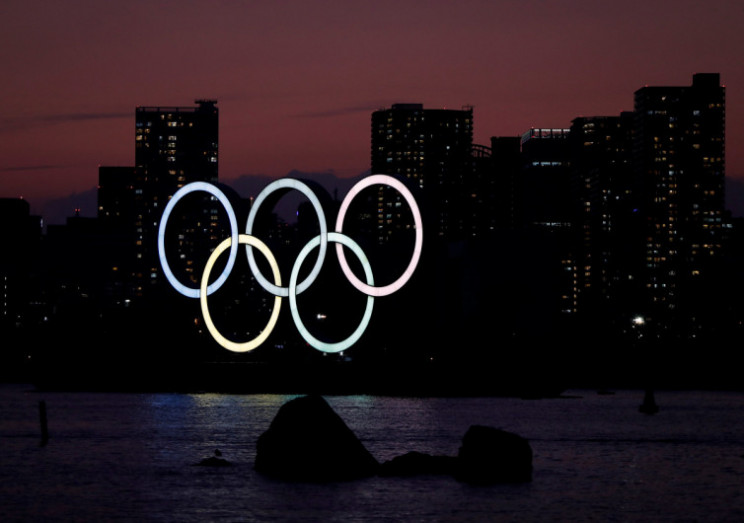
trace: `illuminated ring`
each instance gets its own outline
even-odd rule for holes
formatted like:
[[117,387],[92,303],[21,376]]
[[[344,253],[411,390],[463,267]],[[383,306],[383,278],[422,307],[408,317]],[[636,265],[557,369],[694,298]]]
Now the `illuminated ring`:
[[[248,342],[240,343],[229,340],[220,333],[212,321],[207,302],[207,283],[214,264],[222,252],[235,245],[229,237],[219,244],[210,256],[205,266],[200,286],[200,304],[205,324],[213,337],[222,347],[234,352],[247,352],[252,350],[264,343],[276,325],[280,310],[281,298],[275,295],[273,310],[267,325],[258,336]],[[269,248],[262,241],[255,237],[241,234],[238,240],[239,244],[246,244],[255,247],[265,256],[269,263],[276,283],[281,284],[280,274],[278,265]]]
[[413,214],[416,237],[413,254],[408,266],[400,277],[388,286],[376,287],[364,283],[356,277],[347,263],[341,242],[336,246],[339,262],[345,275],[355,288],[368,295],[380,297],[389,295],[400,289],[411,277],[420,259],[423,241],[423,230],[421,213],[411,192],[402,182],[390,176],[379,174],[375,174],[363,179],[352,187],[345,197],[340,207],[336,225],[336,232],[341,233],[345,215],[354,197],[363,189],[369,186],[377,184],[386,185],[397,190],[406,200]]
[[[362,320],[356,330],[347,339],[334,343],[323,342],[314,337],[307,329],[301,320],[297,306],[296,289],[296,281],[303,261],[311,250],[322,243],[320,236],[316,236],[308,242],[298,255],[292,270],[289,283],[289,300],[291,313],[297,329],[306,342],[318,350],[327,353],[335,353],[340,352],[350,347],[357,342],[369,324],[373,307],[374,297],[368,295],[366,307]],[[328,233],[327,241],[345,245],[351,249],[357,256],[363,266],[366,278],[371,286],[374,282],[371,267],[367,258],[359,245],[348,236],[334,232]]]
[[208,295],[219,289],[226,280],[234,265],[237,256],[238,234],[238,228],[236,215],[226,195],[215,186],[205,182],[194,182],[184,186],[175,193],[166,206],[160,221],[158,235],[158,252],[164,274],[173,287],[180,293],[190,298],[200,298],[200,290],[183,285],[175,276],[170,269],[165,252],[165,233],[168,219],[177,202],[183,197],[191,192],[200,191],[206,192],[217,198],[226,210],[230,223],[232,244],[227,264],[218,278],[205,289]]
[[[246,234],[252,235],[255,218],[261,203],[273,192],[283,188],[295,189],[303,193],[313,205],[319,220],[320,242],[320,248],[317,260],[310,274],[298,285],[296,290],[298,294],[304,292],[316,279],[322,267],[326,254],[328,238],[327,225],[323,209],[317,196],[306,184],[298,180],[286,178],[277,180],[266,186],[256,198],[251,208],[246,225]],[[255,261],[251,247],[246,247],[246,252],[251,269],[256,280],[264,289],[276,296],[286,297],[290,295],[289,288],[275,285],[268,281],[261,273]]]

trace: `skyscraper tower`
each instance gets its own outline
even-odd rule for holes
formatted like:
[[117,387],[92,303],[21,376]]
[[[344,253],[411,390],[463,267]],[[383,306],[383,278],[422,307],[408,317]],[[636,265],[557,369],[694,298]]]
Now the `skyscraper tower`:
[[109,300],[115,303],[123,303],[136,297],[141,283],[140,278],[134,279],[135,271],[141,272],[140,264],[136,262],[137,254],[141,254],[137,240],[141,235],[135,233],[135,168],[130,166],[99,166],[97,223],[103,238],[106,238],[105,259],[108,270],[106,286]]
[[[372,172],[401,176],[419,187],[437,231],[438,237],[459,237],[466,228],[464,219],[467,185],[472,179],[473,163],[472,159],[473,107],[466,107],[461,110],[435,109],[424,109],[422,104],[394,104],[391,108],[375,111],[372,115],[371,164]],[[395,214],[385,207],[377,211],[382,230],[397,226]],[[379,204],[395,208],[395,202],[383,197]]]
[[6,333],[4,329],[22,324],[28,319],[24,316],[28,307],[28,296],[33,262],[38,255],[42,234],[42,222],[40,217],[31,214],[30,205],[26,200],[19,198],[0,198],[0,228],[5,246],[0,253],[0,333]]
[[522,215],[526,227],[539,227],[551,229],[561,229],[567,227],[569,222],[569,211],[568,176],[570,164],[569,143],[570,129],[533,128],[523,134],[521,140],[523,190],[524,197]]
[[[562,314],[575,314],[577,294],[575,287],[576,259],[566,239],[570,237],[571,223],[569,184],[570,160],[570,129],[556,128],[532,128],[521,136],[521,178],[520,189],[522,196],[520,216],[524,230],[541,239],[545,246],[544,257],[554,256],[555,262],[561,265],[560,277],[556,279],[557,288],[560,289],[560,309]],[[552,243],[553,249],[546,247]]]
[[683,297],[691,295],[689,291],[708,275],[722,251],[725,177],[725,89],[716,73],[694,74],[691,86],[653,86],[640,88],[635,94],[635,128],[634,149],[635,171],[642,185],[642,207],[646,218],[645,243],[647,276],[646,285],[649,293],[650,307],[659,318],[661,330],[669,327],[664,317],[685,321],[683,312],[692,305]]
[[[196,107],[136,107],[134,196],[137,272],[141,290],[158,281],[159,269],[157,249],[157,237],[160,218],[170,197],[181,187],[194,181],[218,182],[218,111],[215,100],[196,100]],[[197,229],[207,236],[217,218],[216,206],[202,203],[188,212],[190,224],[181,226]],[[188,253],[194,247],[186,245],[184,239],[179,246],[186,276],[196,281],[198,271]]]
[[621,312],[634,307],[630,293],[634,283],[639,279],[643,256],[641,242],[637,241],[639,219],[636,204],[637,191],[631,165],[633,112],[625,112],[618,116],[602,116],[580,117],[573,120],[571,130],[571,187],[573,211],[573,238],[577,269],[576,274],[579,309],[595,321],[599,314],[613,319]]
[[502,136],[500,137],[491,137],[492,162],[494,166],[494,196],[493,207],[494,211],[493,220],[496,227],[505,230],[516,230],[521,224],[522,203],[522,192],[520,172],[521,168],[521,136]]

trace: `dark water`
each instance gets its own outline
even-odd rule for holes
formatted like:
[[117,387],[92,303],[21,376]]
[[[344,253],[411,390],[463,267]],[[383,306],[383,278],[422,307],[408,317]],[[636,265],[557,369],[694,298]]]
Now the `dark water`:
[[[265,479],[253,471],[256,439],[267,427],[278,409],[290,397],[270,395],[38,393],[20,385],[0,385],[0,521],[166,521],[170,522],[245,521],[744,521],[744,393],[658,391],[659,413],[649,417],[638,412],[642,391],[619,391],[610,396],[586,390],[568,391],[563,398],[532,400],[509,398],[399,398],[360,396],[326,398],[380,462],[412,450],[455,456],[463,434],[471,424],[486,424],[513,431],[529,439],[534,452],[534,478],[530,484],[471,487],[448,477],[376,478],[327,485],[291,484]],[[235,465],[226,469],[191,466],[218,448]],[[50,436],[47,446],[40,447],[38,401],[46,401]]]

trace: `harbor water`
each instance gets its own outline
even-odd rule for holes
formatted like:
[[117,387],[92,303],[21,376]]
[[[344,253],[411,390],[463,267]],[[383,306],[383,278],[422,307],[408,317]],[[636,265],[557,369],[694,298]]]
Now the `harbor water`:
[[[165,522],[254,521],[744,521],[744,393],[720,391],[656,391],[659,412],[649,416],[638,412],[644,391],[621,389],[605,395],[593,390],[567,390],[561,397],[542,399],[488,398],[421,398],[369,396],[329,396],[325,398],[381,463],[412,450],[442,455],[456,455],[464,432],[473,424],[490,425],[527,437],[533,450],[533,481],[522,484],[470,486],[448,476],[380,477],[328,484],[288,483],[265,478],[253,470],[257,439],[290,396],[209,394],[40,392],[27,385],[0,385],[0,522],[47,522],[160,521]],[[216,468],[194,466],[199,460],[213,455],[216,448],[233,466]],[[43,444],[40,428],[39,403],[45,404],[49,439]]]

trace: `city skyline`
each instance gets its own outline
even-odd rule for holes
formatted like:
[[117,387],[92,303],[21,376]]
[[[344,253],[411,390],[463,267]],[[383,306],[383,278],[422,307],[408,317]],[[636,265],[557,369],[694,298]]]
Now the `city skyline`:
[[[744,159],[735,139],[742,134],[744,73],[735,67],[738,52],[744,45],[739,28],[744,12],[735,2],[685,3],[629,2],[604,7],[590,2],[573,2],[570,9],[559,3],[413,2],[333,5],[325,2],[269,4],[146,4],[108,5],[78,1],[61,6],[47,2],[8,2],[3,9],[3,53],[0,62],[10,74],[2,89],[8,108],[0,121],[5,153],[0,169],[0,197],[24,197],[40,215],[46,202],[95,189],[99,165],[132,165],[131,138],[136,106],[191,104],[195,98],[217,98],[221,113],[220,179],[228,183],[248,174],[279,178],[293,171],[333,173],[340,178],[353,177],[369,169],[370,113],[396,103],[422,103],[429,108],[474,107],[474,143],[487,145],[491,136],[519,135],[533,127],[568,127],[577,116],[614,115],[633,108],[633,93],[645,85],[684,85],[693,73],[719,72],[728,92],[726,173],[734,182],[744,178]],[[82,209],[83,214],[95,215],[95,209]]]
[[[636,92],[635,113],[575,119],[571,129],[535,129],[521,137],[495,137],[490,148],[472,144],[472,110],[427,109],[421,104],[398,104],[373,114],[371,131],[372,168],[405,177],[420,193],[429,225],[426,264],[417,287],[435,279],[448,284],[424,298],[405,292],[391,317],[404,322],[406,336],[395,343],[411,361],[439,361],[448,346],[484,359],[494,356],[482,340],[516,353],[525,348],[539,349],[547,339],[571,339],[572,353],[562,359],[580,358],[600,338],[607,347],[627,345],[630,352],[653,346],[649,365],[655,366],[674,342],[693,345],[740,335],[739,272],[741,220],[730,221],[723,207],[725,92],[718,73],[695,74],[687,86],[650,86]],[[135,166],[105,166],[100,169],[99,219],[74,218],[65,226],[49,227],[43,242],[38,217],[29,215],[27,201],[4,198],[8,214],[16,219],[5,227],[18,237],[19,222],[37,226],[17,242],[38,247],[17,249],[24,254],[36,253],[40,271],[8,255],[7,310],[16,334],[36,322],[52,332],[64,325],[68,336],[80,337],[79,324],[90,313],[101,335],[171,301],[154,254],[154,231],[168,220],[161,203],[188,181],[217,182],[218,110],[213,100],[196,100],[196,106],[139,107],[135,130]],[[357,231],[376,232],[366,257],[382,259],[393,270],[410,223],[396,210],[399,202],[382,192],[367,195],[356,209]],[[181,276],[196,283],[209,242],[220,241],[221,213],[201,204],[177,219],[164,243],[177,249]],[[292,240],[314,232],[315,224],[300,207],[295,225],[268,220],[268,238],[283,252]],[[190,334],[202,337],[201,322],[169,303],[167,320],[157,316],[158,332],[166,332],[165,323],[187,321]],[[366,341],[369,358],[383,357],[391,343],[380,329],[371,329],[382,337]],[[23,277],[39,282],[38,297],[24,301]],[[244,296],[223,300],[225,311],[236,311]],[[244,215],[254,201],[231,195]],[[273,347],[300,347],[284,333]],[[439,318],[439,329],[422,328],[426,315]],[[314,318],[323,323],[328,316],[326,303]],[[507,194],[508,213],[494,212]],[[343,323],[349,308],[331,315]],[[98,337],[92,333],[86,347],[96,347]]]

